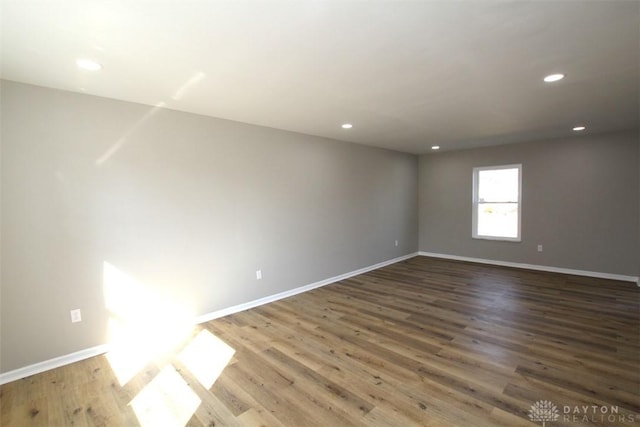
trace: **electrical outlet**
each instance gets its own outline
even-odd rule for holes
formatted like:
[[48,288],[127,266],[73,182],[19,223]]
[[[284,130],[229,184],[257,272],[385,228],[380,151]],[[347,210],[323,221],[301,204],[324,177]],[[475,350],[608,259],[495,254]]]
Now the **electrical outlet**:
[[256,273],[256,280],[261,280],[262,278],[262,270],[257,270]]
[[73,323],[80,322],[82,321],[81,310],[79,309],[72,309],[74,310],[70,310],[70,315],[72,324]]
[[395,247],[399,246],[398,245],[398,240],[395,240]]
[[539,244],[537,247],[537,251],[539,252],[543,252],[543,245]]

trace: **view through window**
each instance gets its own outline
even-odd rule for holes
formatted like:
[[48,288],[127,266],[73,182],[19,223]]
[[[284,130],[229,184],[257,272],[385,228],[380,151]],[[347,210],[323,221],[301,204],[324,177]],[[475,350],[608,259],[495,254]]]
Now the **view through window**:
[[521,185],[522,165],[507,165],[505,166],[483,167],[474,168],[473,173],[473,237],[483,239],[520,241]]

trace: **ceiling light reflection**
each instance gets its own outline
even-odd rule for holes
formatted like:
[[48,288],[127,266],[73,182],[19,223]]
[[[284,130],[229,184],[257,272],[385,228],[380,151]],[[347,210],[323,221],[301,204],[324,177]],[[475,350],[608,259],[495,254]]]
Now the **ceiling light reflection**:
[[545,77],[544,76],[544,81],[549,83],[551,82],[555,82],[561,80],[565,77],[565,75],[560,73],[557,73],[549,75]]
[[102,69],[103,67],[101,64],[95,61],[88,59],[82,59],[82,58],[76,60],[76,65],[80,68],[89,71],[98,71]]

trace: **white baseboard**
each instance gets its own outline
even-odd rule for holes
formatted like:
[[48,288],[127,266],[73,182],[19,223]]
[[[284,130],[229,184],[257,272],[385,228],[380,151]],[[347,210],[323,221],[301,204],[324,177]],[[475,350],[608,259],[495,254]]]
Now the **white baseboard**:
[[[300,287],[231,307],[219,310],[199,316],[194,319],[194,324],[202,323],[262,305],[304,292],[355,276],[395,263],[417,256],[417,252],[399,257],[343,274],[326,279]],[[104,344],[27,366],[0,374],[0,385],[14,381],[49,370],[87,359],[107,352],[109,346]]]
[[599,278],[624,281],[637,283],[640,287],[640,278],[635,276],[631,276],[607,273],[571,269],[556,267],[521,263],[493,260],[453,255],[419,251],[418,255],[430,257],[447,259],[464,261],[494,265],[519,268],[533,270],[558,273]]
[[370,266],[326,279],[300,287],[262,298],[220,310],[208,313],[197,317],[195,323],[202,323],[232,314],[273,302],[333,283],[371,271],[392,264],[417,256],[419,252],[415,252],[404,256],[399,257]]
[[40,362],[0,374],[0,385],[24,378],[73,363],[106,353],[108,348],[107,344],[97,346],[82,350],[76,352]]

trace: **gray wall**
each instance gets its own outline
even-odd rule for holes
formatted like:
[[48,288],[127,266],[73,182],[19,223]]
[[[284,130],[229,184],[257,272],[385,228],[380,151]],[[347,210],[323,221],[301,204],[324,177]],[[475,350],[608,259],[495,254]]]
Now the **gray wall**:
[[[423,155],[420,159],[419,188],[419,246],[421,251],[462,256],[635,276],[639,274],[639,228],[638,132],[621,132],[610,134],[577,136],[565,139]],[[519,163],[523,164],[522,203],[522,241],[517,243],[471,239],[472,204],[472,167]],[[544,252],[537,252],[537,244],[543,244]]]
[[[418,161],[415,156],[179,112],[2,81],[0,105],[2,113],[0,156],[0,241],[0,373],[107,342],[108,322],[114,316],[105,299],[105,262],[134,279],[150,294],[184,307],[193,315],[203,314],[278,293],[417,251],[422,251],[629,275],[640,275],[640,141],[637,133],[628,132],[425,155]],[[471,240],[471,175],[473,166],[523,163],[523,242],[519,243]],[[81,307],[84,322],[71,325],[68,310]],[[265,278],[256,282],[255,272],[260,267]],[[125,298],[147,306],[127,292]],[[536,252],[536,244],[544,244],[544,253]]]
[[[105,261],[133,279],[150,295],[177,303],[196,316],[281,292],[417,251],[417,206],[418,160],[416,156],[201,116],[4,81],[2,85],[2,162],[1,166],[2,228],[1,372],[5,372],[106,342],[110,309],[105,306],[104,283]],[[84,322],[70,324],[69,309],[82,308]],[[254,271],[263,270],[263,279],[257,282]],[[141,309],[154,301],[139,301]]]

